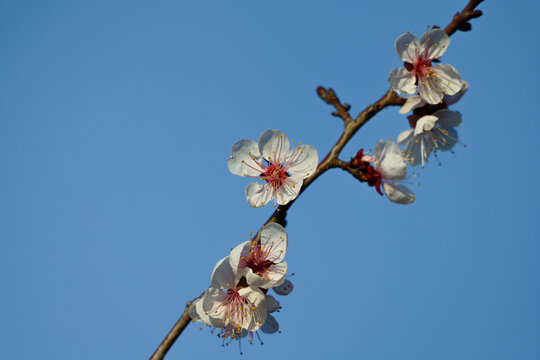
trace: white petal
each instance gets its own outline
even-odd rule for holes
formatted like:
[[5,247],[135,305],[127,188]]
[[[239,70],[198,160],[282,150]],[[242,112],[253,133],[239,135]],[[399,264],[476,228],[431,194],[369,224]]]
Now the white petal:
[[245,191],[247,200],[250,205],[254,207],[261,207],[267,204],[273,197],[273,190],[267,183],[261,184],[256,182],[252,182],[247,186]]
[[449,106],[454,104],[458,102],[461,98],[467,91],[469,87],[467,82],[463,80],[462,85],[462,87],[459,92],[453,95],[446,95],[444,98],[444,102]]
[[267,130],[262,133],[258,140],[258,144],[260,152],[265,159],[271,162],[283,163],[289,153],[290,143],[287,137],[284,133],[279,130]]
[[374,153],[376,160],[374,164],[375,167],[385,179],[397,180],[405,178],[406,174],[406,164],[404,163],[402,155],[396,143],[389,140],[384,141],[380,139],[375,146]]
[[395,183],[391,182],[383,182],[383,187],[386,194],[389,199],[394,202],[402,204],[412,204],[415,200],[415,195],[406,187],[400,184]]
[[448,47],[450,43],[450,38],[445,32],[440,29],[430,29],[424,34],[420,40],[420,43],[424,51],[424,58],[428,60],[436,59],[443,55]]
[[293,148],[290,152],[285,161],[286,162],[285,169],[291,176],[295,177],[306,178],[310,176],[314,172],[318,165],[318,152],[313,146],[309,145],[301,145]]
[[265,295],[259,289],[250,286],[240,289],[238,294],[248,300],[248,308],[249,310],[241,327],[249,331],[255,331],[259,329],[266,320],[267,316],[267,312],[265,299]]
[[269,260],[273,261],[274,263],[278,263],[282,261],[286,254],[287,249],[288,245],[288,237],[286,232],[284,228],[278,223],[272,222],[267,225],[262,229],[261,234],[260,244],[263,251],[270,249],[269,254]]
[[276,201],[279,205],[284,205],[293,200],[297,197],[302,186],[303,182],[302,178],[293,177],[289,177],[285,179],[280,188],[276,189],[275,193]]
[[430,131],[435,125],[435,123],[440,119],[436,116],[432,115],[427,115],[422,117],[417,121],[416,126],[414,130],[414,135],[418,135],[423,133],[425,131]]
[[212,325],[212,323],[207,313],[203,310],[204,299],[207,294],[210,294],[207,296],[211,296],[211,293],[209,293],[209,289],[207,289],[201,298],[195,300],[189,310],[190,316],[191,318],[204,323],[208,325]]
[[446,64],[442,64],[431,68],[435,74],[435,79],[437,79],[437,84],[440,90],[446,95],[453,95],[457,93],[461,90],[463,82],[460,75],[455,68],[450,65]]
[[282,262],[270,266],[268,274],[261,277],[253,272],[250,268],[246,268],[246,275],[245,275],[247,282],[250,286],[266,289],[272,288],[280,285],[284,282],[288,266],[287,262]]
[[415,85],[416,79],[415,75],[404,68],[394,68],[391,72],[388,80],[390,85],[394,91],[398,94],[413,94],[417,91],[417,86]]
[[418,56],[418,52],[420,49],[419,41],[416,37],[410,33],[406,33],[397,38],[395,46],[398,57],[405,62],[414,63]]
[[407,97],[405,102],[404,104],[399,111],[400,114],[406,114],[412,111],[417,108],[421,107],[426,104],[425,103],[425,102],[420,96],[416,95],[412,95],[412,96]]
[[238,278],[245,275],[243,269],[238,269],[241,257],[248,255],[251,247],[251,241],[246,241],[236,246],[230,253],[229,258],[229,262],[233,272],[236,276]]
[[237,280],[229,262],[229,257],[227,256],[218,261],[214,268],[211,278],[211,286],[217,289],[226,289],[234,287],[236,284]]
[[[446,128],[439,127],[439,130],[435,131],[435,135],[433,136],[437,138],[438,149],[441,151],[447,151],[453,148],[455,144],[459,141],[458,138],[458,133],[456,129],[452,127]],[[442,130],[445,133],[441,133]]]
[[400,146],[409,141],[413,135],[413,129],[409,129],[400,133],[397,139],[397,144]]
[[266,295],[266,299],[267,313],[271,313],[282,308],[278,300],[274,297],[271,295]]
[[416,166],[420,164],[424,165],[425,162],[428,162],[429,153],[426,148],[425,144],[422,143],[425,141],[423,134],[413,138],[409,144],[411,144],[411,146],[405,149],[405,156],[410,166]]
[[233,145],[231,152],[231,156],[228,160],[227,164],[231,173],[242,176],[258,176],[265,171],[260,165],[261,156],[257,145],[254,141],[247,139],[242,139]]
[[460,114],[456,112],[450,110],[444,109],[434,112],[436,113],[432,114],[438,118],[437,124],[445,128],[454,127],[456,127],[460,125],[462,121]]
[[432,76],[423,81],[419,81],[418,86],[418,92],[424,101],[425,101],[429,104],[437,104],[441,101],[443,97],[443,93],[438,85],[441,81],[434,76]]
[[188,311],[189,316],[193,319],[201,321],[198,317],[199,317],[196,307],[197,303],[201,301],[200,297],[199,299],[194,300],[190,306],[189,310]]
[[266,321],[260,329],[263,333],[270,334],[276,333],[279,329],[279,325],[277,321],[272,315],[268,315]]
[[203,322],[207,323],[211,326],[219,328],[223,328],[227,324],[223,321],[224,317],[224,307],[220,306],[228,296],[225,292],[220,292],[216,289],[212,288],[208,288],[201,300],[201,302],[197,304],[197,311],[199,315],[204,315]]
[[293,283],[290,280],[286,279],[285,280],[281,285],[272,288],[276,292],[276,294],[284,296],[289,294],[293,291],[294,287]]

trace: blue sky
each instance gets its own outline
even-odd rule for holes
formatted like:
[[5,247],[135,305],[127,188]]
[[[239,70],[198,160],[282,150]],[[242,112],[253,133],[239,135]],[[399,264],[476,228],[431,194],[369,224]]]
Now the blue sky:
[[[231,146],[240,138],[256,139],[265,129],[281,129],[297,140],[316,146],[322,158],[338,138],[343,125],[314,93],[318,85],[333,87],[355,115],[386,92],[388,72],[401,64],[394,51],[394,40],[407,30],[420,36],[429,24],[445,26],[466,1],[428,2],[424,0],[374,2],[316,1],[25,1],[0,1],[0,257],[1,298],[0,357],[22,359],[148,359],[183,310],[186,301],[199,295],[209,284],[212,266],[267,219],[273,208],[252,209],[243,196],[247,181],[228,172],[226,164]],[[485,16],[473,21],[473,32],[455,34],[442,62],[453,64],[470,84],[470,90],[455,107],[464,117],[458,132],[466,147],[441,156],[441,167],[434,162],[419,172],[416,203],[408,207],[394,204],[338,169],[319,178],[291,208],[288,218],[289,248],[287,256],[296,290],[289,296],[280,298],[283,309],[277,316],[283,333],[264,337],[264,345],[245,346],[244,357],[401,359],[538,359],[540,355],[539,209],[538,171],[537,58],[539,5],[532,1],[517,1],[513,10],[507,2],[488,0],[480,6]],[[223,349],[215,336],[190,325],[169,353],[168,359],[239,358],[237,345]],[[372,148],[377,140],[394,137],[407,128],[407,119],[391,107],[370,121],[342,152],[345,161],[360,148]]]

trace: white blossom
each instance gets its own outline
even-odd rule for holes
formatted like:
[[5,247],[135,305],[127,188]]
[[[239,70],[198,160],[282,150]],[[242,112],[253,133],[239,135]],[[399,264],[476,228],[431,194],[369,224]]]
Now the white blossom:
[[375,147],[373,157],[374,159],[373,166],[380,174],[382,178],[381,182],[386,195],[391,201],[402,204],[409,204],[415,201],[415,194],[403,184],[407,174],[407,169],[400,151],[396,143],[390,140],[379,140]]
[[249,285],[266,289],[277,286],[283,283],[287,270],[287,263],[283,261],[286,254],[288,243],[288,238],[285,229],[280,225],[276,223],[270,223],[261,230],[260,241],[256,239],[242,243],[235,247],[230,253],[229,260],[233,271],[237,277],[245,277]]
[[255,207],[262,207],[273,199],[274,204],[284,205],[297,197],[302,186],[303,180],[311,175],[315,170],[318,164],[318,153],[312,145],[300,145],[292,148],[286,134],[278,130],[266,130],[260,137],[257,143],[248,139],[243,139],[234,144],[231,150],[231,156],[228,161],[228,168],[233,174],[260,179],[263,183],[252,182],[248,185],[245,192],[249,204]]
[[417,120],[414,129],[409,129],[402,132],[398,137],[397,141],[399,146],[404,146],[402,154],[412,167],[420,164],[423,168],[429,156],[433,150],[444,151],[450,150],[459,141],[457,132],[455,127],[459,126],[462,121],[459,113],[445,109],[437,111],[431,115],[425,115]]
[[432,61],[442,56],[450,43],[450,37],[443,31],[439,29],[430,29],[424,34],[420,40],[408,32],[400,36],[396,41],[396,51],[400,59],[404,61],[404,68],[396,68],[391,71],[389,79],[390,85],[395,92],[399,94],[414,94],[418,92],[422,99],[429,104],[437,104],[442,100],[444,95],[454,95],[461,89],[462,85],[461,75],[451,65],[441,64],[432,67]]

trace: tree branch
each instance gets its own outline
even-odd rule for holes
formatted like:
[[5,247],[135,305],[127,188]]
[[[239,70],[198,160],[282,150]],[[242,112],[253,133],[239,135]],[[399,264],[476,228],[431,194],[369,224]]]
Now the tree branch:
[[[362,172],[352,167],[347,163],[338,158],[344,147],[362,126],[383,109],[390,106],[400,106],[404,104],[405,99],[397,96],[395,92],[390,89],[376,102],[367,107],[353,120],[349,114],[350,105],[341,103],[334,90],[330,88],[328,90],[321,86],[317,88],[317,92],[323,101],[333,106],[337,110],[331,114],[344,120],[345,128],[342,134],[325,158],[320,162],[316,170],[309,178],[305,179],[297,198],[321,175],[332,168],[340,168],[348,172],[362,182]],[[450,36],[457,31],[468,31],[472,29],[469,20],[482,16],[482,12],[474,9],[484,0],[470,0],[462,12],[458,12],[444,31]],[[182,332],[191,321],[188,311],[194,299],[186,304],[184,312],[149,360],[161,360]],[[275,222],[285,225],[285,220],[288,209],[293,205],[296,199],[285,205],[280,205],[265,223]]]

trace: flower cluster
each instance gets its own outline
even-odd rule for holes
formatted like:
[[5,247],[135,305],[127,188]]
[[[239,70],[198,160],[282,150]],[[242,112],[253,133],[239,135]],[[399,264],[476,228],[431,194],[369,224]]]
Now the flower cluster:
[[391,70],[389,81],[390,85],[397,94],[409,94],[399,113],[404,114],[414,112],[408,116],[409,128],[398,135],[397,144],[390,140],[378,141],[372,156],[365,155],[362,148],[351,161],[350,166],[361,171],[360,179],[375,187],[378,193],[383,195],[382,189],[391,201],[403,204],[414,203],[415,197],[411,190],[405,186],[407,175],[405,160],[411,167],[421,164],[423,168],[432,152],[451,150],[459,140],[456,128],[462,121],[460,114],[447,108],[456,103],[468,89],[468,83],[462,80],[460,74],[450,65],[433,65],[445,52],[450,42],[448,35],[437,27],[427,31],[420,40],[408,32],[400,36],[396,41],[396,52],[404,62],[404,67]]
[[[400,110],[400,114],[413,113],[407,117],[410,128],[399,134],[397,140],[379,140],[369,156],[362,148],[349,163],[337,162],[344,168],[395,203],[410,204],[415,201],[415,195],[408,187],[407,166],[426,165],[431,153],[451,150],[459,141],[456,128],[462,122],[460,113],[447,109],[464,95],[469,85],[462,80],[460,74],[450,65],[434,65],[445,52],[450,42],[448,35],[438,28],[431,28],[419,39],[408,32],[398,38],[395,46],[399,58],[404,61],[404,67],[393,69],[390,74],[389,84],[396,93],[409,95]],[[293,289],[292,283],[286,279],[288,264],[284,260],[288,244],[288,238],[285,229],[277,223],[271,223],[261,229],[259,235],[234,247],[228,255],[217,262],[212,273],[210,287],[188,308],[191,318],[219,330],[218,336],[226,343],[246,337],[251,342],[259,330],[265,333],[276,333],[279,329],[279,323],[271,314],[281,308],[280,303],[268,292],[271,288],[277,295],[288,295]],[[257,142],[247,139],[240,140],[233,145],[227,164],[231,173],[260,180],[247,185],[245,192],[248,203],[254,207],[261,207],[272,201],[275,206],[288,204],[298,196],[305,180],[316,171],[318,164],[318,153],[312,145],[292,146],[286,134],[278,130],[267,130],[261,134]],[[341,105],[331,88],[332,98],[321,96],[328,103]],[[350,119],[340,115],[347,123]],[[339,111],[349,111],[342,106]]]
[[247,139],[240,140],[234,144],[231,150],[231,156],[228,161],[228,167],[231,173],[242,176],[256,178],[264,182],[262,184],[253,181],[247,186],[245,191],[248,203],[254,207],[261,207],[273,200],[274,204],[284,205],[297,197],[303,184],[303,180],[310,176],[318,166],[318,153],[312,145],[300,145],[292,148],[286,134],[278,130],[267,130],[260,135],[258,142]]
[[273,296],[268,294],[268,289],[273,288],[276,294],[283,295],[289,294],[293,288],[292,282],[285,279],[287,268],[287,263],[283,261],[287,250],[288,242],[287,234],[284,228],[276,223],[270,223],[261,230],[260,239],[256,238],[240,244],[233,249],[228,256],[223,258],[215,265],[211,278],[211,285],[200,298],[194,301],[189,310],[189,314],[194,321],[199,321],[214,328],[220,329],[218,335],[225,341],[230,341],[248,336],[250,343],[253,338],[253,332],[260,330],[266,333],[278,332],[279,326],[275,318],[270,314],[281,308],[280,304]]

